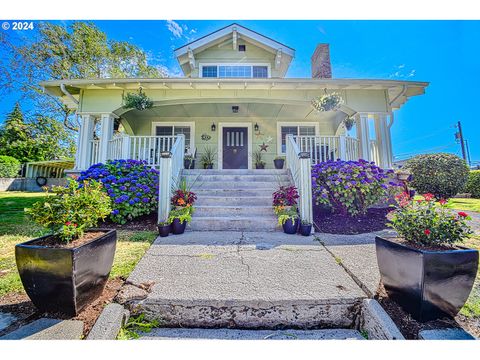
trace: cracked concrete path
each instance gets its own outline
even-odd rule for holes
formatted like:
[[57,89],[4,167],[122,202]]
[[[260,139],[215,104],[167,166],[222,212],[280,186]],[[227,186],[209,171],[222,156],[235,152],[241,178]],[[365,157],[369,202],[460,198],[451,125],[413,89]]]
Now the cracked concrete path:
[[362,298],[366,295],[325,249],[322,245],[310,237],[293,236],[280,233],[204,232],[188,232],[182,235],[158,238],[139,263],[128,279],[132,283],[155,282],[148,300],[180,300],[194,303],[212,301],[230,303],[237,301],[267,301],[271,302],[312,300],[328,303]]

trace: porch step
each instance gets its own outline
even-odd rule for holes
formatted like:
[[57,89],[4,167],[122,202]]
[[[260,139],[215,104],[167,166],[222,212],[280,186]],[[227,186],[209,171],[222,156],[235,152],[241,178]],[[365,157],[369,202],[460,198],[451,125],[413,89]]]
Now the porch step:
[[220,196],[210,196],[206,195],[198,198],[196,203],[196,207],[203,206],[220,206],[224,205],[231,206],[271,206],[272,200],[272,196],[239,196],[235,197],[229,196],[230,197]]
[[195,214],[189,227],[190,230],[199,231],[260,231],[269,232],[277,230],[277,219],[274,215],[270,216],[263,216],[251,217],[247,216],[243,217],[225,216],[226,217],[212,216],[199,216]]
[[202,169],[184,169],[182,173],[184,175],[288,175],[288,171],[284,169],[279,170],[277,169],[262,169],[264,170],[256,169],[223,169],[225,170],[217,169],[210,169],[206,170]]
[[200,217],[205,217],[214,216],[218,218],[231,217],[237,217],[266,216],[270,217],[274,214],[271,206],[230,206],[205,206],[196,206],[195,214]]
[[264,197],[268,196],[271,197],[273,192],[272,188],[242,189],[227,189],[219,187],[220,188],[200,189],[196,189],[192,190],[197,194],[198,201],[203,197],[226,197],[232,199],[232,198],[247,197]]
[[240,179],[236,181],[226,181],[219,179],[214,181],[196,182],[192,187],[192,191],[203,189],[216,189],[220,188],[225,189],[262,189],[266,191],[270,191],[271,193],[281,185],[289,185],[291,182],[283,181],[278,183],[271,181],[270,182],[264,181],[251,181]]
[[205,182],[215,182],[219,181],[236,182],[240,181],[257,182],[286,182],[290,180],[288,174],[277,174],[273,175],[257,174],[236,175],[232,174],[228,175],[221,175],[199,174],[187,174],[184,175],[189,182],[194,182],[195,184]]

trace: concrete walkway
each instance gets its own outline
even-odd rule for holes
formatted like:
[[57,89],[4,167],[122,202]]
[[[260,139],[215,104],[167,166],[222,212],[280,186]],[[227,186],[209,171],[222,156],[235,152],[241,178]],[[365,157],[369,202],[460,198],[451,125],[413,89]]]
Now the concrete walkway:
[[238,232],[188,232],[182,235],[158,238],[135,268],[128,280],[134,284],[154,282],[151,293],[138,305],[148,318],[158,318],[165,326],[258,328],[299,327],[308,328],[326,326],[351,327],[357,314],[358,305],[366,295],[324,247],[312,237],[305,237],[277,232],[258,233]]

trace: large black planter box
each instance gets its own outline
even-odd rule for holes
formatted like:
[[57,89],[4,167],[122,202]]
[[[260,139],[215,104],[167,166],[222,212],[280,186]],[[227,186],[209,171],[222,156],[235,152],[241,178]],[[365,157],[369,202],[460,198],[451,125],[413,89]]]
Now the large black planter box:
[[441,251],[429,251],[412,248],[378,236],[375,238],[377,259],[383,285],[389,296],[398,303],[418,321],[427,321],[443,317],[454,317],[466,302],[474,283],[478,267],[479,256],[477,250],[469,249]]
[[104,229],[90,229],[86,232],[99,231],[106,232],[102,236],[75,248],[51,248],[34,244],[40,240],[52,236],[49,235],[16,245],[15,252],[17,266],[25,291],[36,307],[42,311],[62,313],[71,316],[75,316],[87,305],[101,294],[107,281],[113,262],[116,246],[117,235],[116,230]]

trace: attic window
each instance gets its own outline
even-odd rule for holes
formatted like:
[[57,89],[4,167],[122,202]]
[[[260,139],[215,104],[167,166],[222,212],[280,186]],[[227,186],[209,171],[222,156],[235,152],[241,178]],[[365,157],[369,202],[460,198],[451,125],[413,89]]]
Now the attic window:
[[246,45],[238,45],[238,51],[243,52],[247,51],[246,50]]

